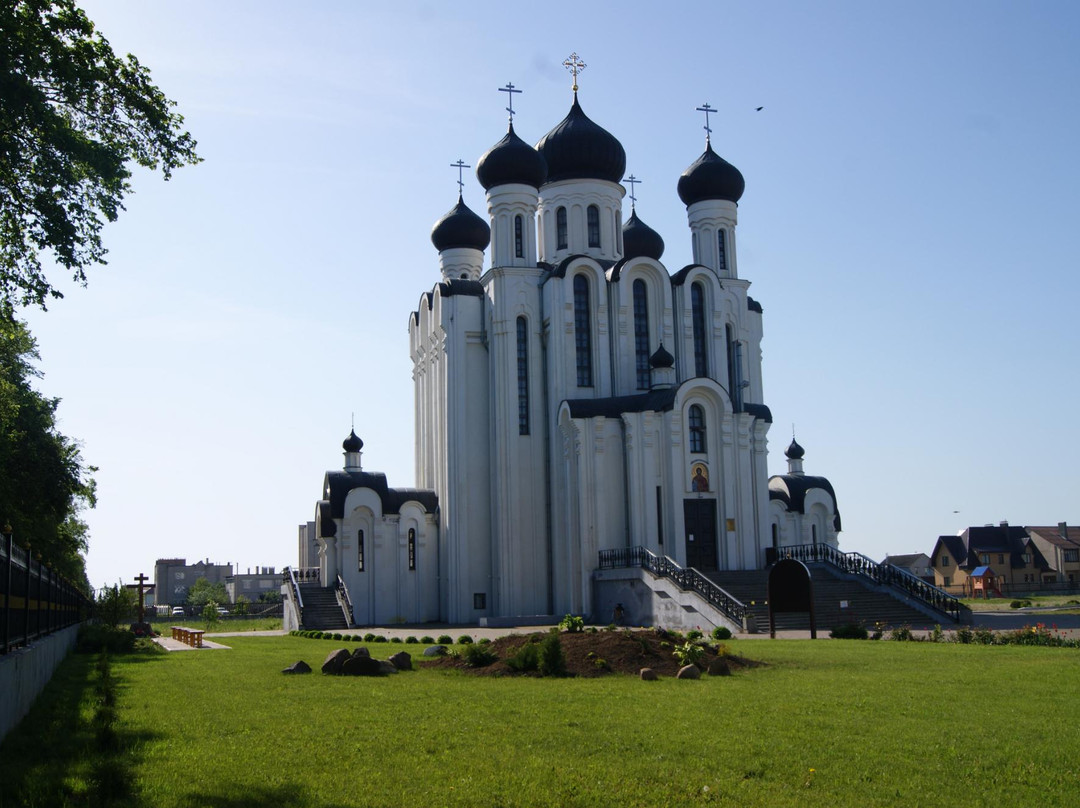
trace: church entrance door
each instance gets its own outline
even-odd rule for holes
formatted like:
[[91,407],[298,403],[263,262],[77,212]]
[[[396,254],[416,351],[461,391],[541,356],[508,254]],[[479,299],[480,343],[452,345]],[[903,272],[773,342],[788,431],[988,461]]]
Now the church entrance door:
[[716,501],[710,498],[684,500],[684,517],[686,536],[686,555],[687,565],[702,570],[712,571],[717,569],[716,528],[717,524]]

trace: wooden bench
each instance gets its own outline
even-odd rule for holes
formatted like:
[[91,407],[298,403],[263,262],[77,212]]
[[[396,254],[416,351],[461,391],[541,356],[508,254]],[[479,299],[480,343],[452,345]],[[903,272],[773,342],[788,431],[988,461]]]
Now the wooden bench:
[[195,648],[203,648],[203,641],[204,630],[193,629],[181,626],[172,626],[172,638]]

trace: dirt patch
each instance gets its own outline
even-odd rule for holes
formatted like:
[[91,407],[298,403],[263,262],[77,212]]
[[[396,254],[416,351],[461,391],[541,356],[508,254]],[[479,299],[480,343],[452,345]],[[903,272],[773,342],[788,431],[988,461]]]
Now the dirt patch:
[[[652,668],[658,675],[674,677],[681,666],[673,654],[673,647],[683,643],[684,639],[651,630],[633,630],[603,631],[593,633],[573,633],[561,632],[559,636],[569,676],[594,677],[617,673],[638,675],[642,667]],[[547,636],[546,631],[523,635],[512,635],[496,639],[484,646],[497,656],[498,660],[484,667],[474,668],[467,665],[462,657],[448,656],[429,661],[418,659],[418,664],[428,667],[454,668],[480,676],[495,676],[540,675],[536,672],[520,673],[508,665],[506,660],[512,657],[527,643],[538,643]],[[765,663],[748,659],[733,652],[729,644],[711,642],[704,646],[705,654],[699,666],[706,671],[713,660],[722,657],[732,672],[764,665]]]

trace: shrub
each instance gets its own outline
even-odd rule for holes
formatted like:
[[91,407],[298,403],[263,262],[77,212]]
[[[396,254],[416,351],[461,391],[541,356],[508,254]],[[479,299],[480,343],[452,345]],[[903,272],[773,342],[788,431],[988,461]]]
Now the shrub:
[[1032,605],[1032,601],[1025,599],[1015,599],[1010,604],[1010,608],[1015,609],[1029,607]]
[[594,661],[594,666],[599,670],[610,670],[608,663],[602,658],[597,657]]
[[869,635],[867,629],[862,625],[858,623],[848,623],[835,627],[830,633],[830,637],[837,639],[854,639],[863,640],[867,639]]
[[730,629],[725,626],[717,626],[711,633],[712,638],[719,641],[731,639],[732,635]]
[[970,644],[973,640],[973,631],[967,627],[959,627],[955,633],[955,642],[962,644]]
[[491,643],[491,639],[486,637],[478,640],[478,644],[483,645],[487,645]]
[[99,652],[118,653],[130,652],[135,646],[135,634],[129,630],[116,628],[100,623],[86,623],[79,627],[76,650],[81,653],[95,653]]
[[402,638],[397,636],[390,638],[390,641],[393,643],[402,644],[403,642]]
[[577,633],[583,631],[584,627],[584,621],[583,617],[570,614],[566,614],[557,626],[569,633]]
[[333,633],[332,635],[332,639],[336,641],[341,641],[342,637],[341,633]]
[[376,634],[369,632],[363,636],[363,641],[368,643],[376,641]]
[[931,642],[938,643],[942,642],[944,635],[940,624],[936,624],[931,632],[928,636],[928,638]]
[[686,636],[688,640],[692,641],[696,641],[702,639],[704,635],[702,631],[698,629],[694,629],[687,632]]
[[538,670],[539,662],[539,650],[537,645],[533,643],[526,643],[512,656],[506,660],[508,666],[512,669],[519,672],[528,672]]
[[436,644],[434,638],[428,635],[424,635],[424,636],[420,638],[420,643],[430,645]]
[[703,660],[705,652],[701,646],[691,641],[687,641],[680,645],[676,645],[672,651],[675,658],[681,666],[691,665],[697,665]]
[[598,633],[598,628],[594,626],[591,626],[585,629],[586,634],[587,633],[594,634]]
[[557,630],[553,630],[540,642],[538,654],[538,669],[543,676],[553,676],[558,677],[566,675],[566,663],[565,658]]
[[459,636],[457,642],[462,645],[468,645],[473,643],[473,638],[469,635],[466,634]]
[[439,635],[437,642],[438,644],[447,645],[453,644],[453,639],[448,635]]
[[890,639],[896,641],[911,641],[917,639],[912,633],[910,626],[904,625],[905,626],[895,627],[890,633]]
[[474,668],[483,667],[491,664],[497,660],[497,655],[489,649],[481,645],[468,643],[462,654],[462,656],[467,665]]
[[385,643],[388,641],[386,637],[382,635],[377,635],[374,639],[374,643]]
[[995,644],[996,640],[995,636],[992,630],[980,627],[975,629],[973,633],[973,640],[975,644],[990,645]]

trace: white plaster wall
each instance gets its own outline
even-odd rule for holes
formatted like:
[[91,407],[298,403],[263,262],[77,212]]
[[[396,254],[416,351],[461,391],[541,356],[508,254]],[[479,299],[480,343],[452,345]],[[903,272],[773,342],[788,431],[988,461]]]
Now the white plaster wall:
[[37,697],[51,678],[56,669],[73,648],[77,640],[78,624],[61,630],[36,641],[25,647],[0,656],[0,742],[29,711]]

